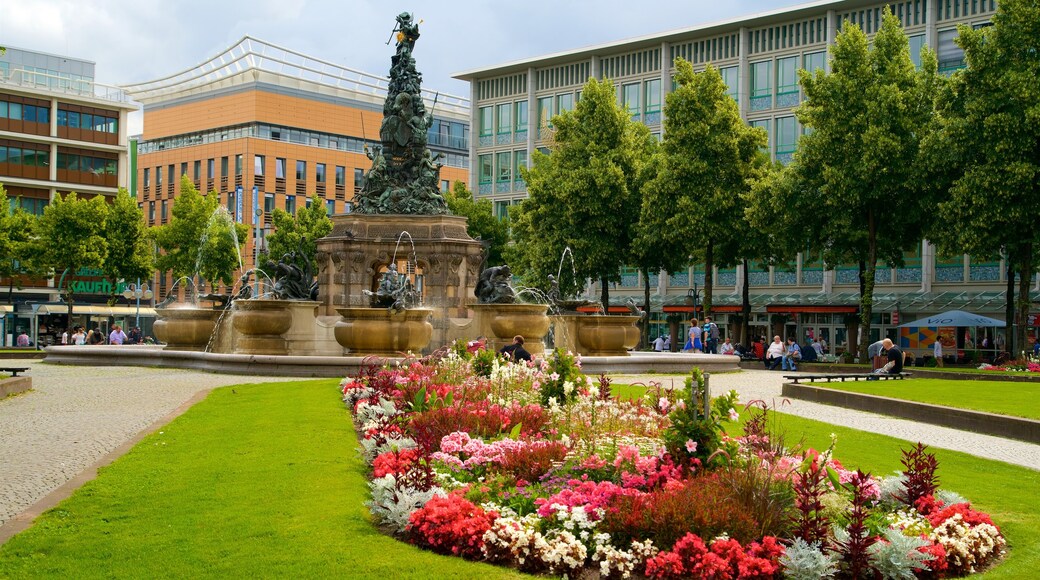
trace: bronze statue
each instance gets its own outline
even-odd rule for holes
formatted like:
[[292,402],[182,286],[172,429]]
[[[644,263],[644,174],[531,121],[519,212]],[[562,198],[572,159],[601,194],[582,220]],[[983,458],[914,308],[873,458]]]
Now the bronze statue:
[[474,291],[476,297],[481,304],[511,304],[516,302],[515,292],[510,285],[512,277],[509,265],[486,268],[480,275]]

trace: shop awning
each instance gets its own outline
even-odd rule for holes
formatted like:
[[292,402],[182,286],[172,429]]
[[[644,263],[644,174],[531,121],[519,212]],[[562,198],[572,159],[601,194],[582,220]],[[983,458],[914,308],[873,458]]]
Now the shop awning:
[[771,313],[857,313],[858,306],[839,305],[767,305],[766,312]]
[[[129,316],[135,316],[139,314],[143,317],[156,317],[155,309],[149,307],[141,307],[138,311],[137,307],[123,306],[87,305],[81,305],[75,304],[73,307],[73,315],[83,314],[116,317]],[[39,305],[36,311],[37,314],[68,314],[68,305],[62,304],[58,305],[50,304]]]

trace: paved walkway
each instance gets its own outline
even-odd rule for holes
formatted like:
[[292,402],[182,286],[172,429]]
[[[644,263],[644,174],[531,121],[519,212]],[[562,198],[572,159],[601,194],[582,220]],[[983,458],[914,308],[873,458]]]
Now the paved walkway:
[[200,391],[226,385],[288,379],[276,377],[228,376],[183,370],[130,367],[98,367],[92,368],[44,364],[37,360],[0,360],[0,367],[32,367],[28,375],[33,378],[33,391],[0,401],[0,526],[4,523],[95,463],[101,458],[183,404]]
[[[913,442],[922,442],[930,446],[952,450],[1040,470],[1040,445],[969,432],[866,412],[787,398],[788,404],[783,404],[779,410],[797,416],[898,438]],[[793,374],[788,372],[757,370],[747,370],[737,373],[712,374],[709,387],[714,395],[736,389],[742,402],[762,400],[772,406],[780,406],[783,400],[781,395],[782,375]],[[630,383],[657,381],[666,386],[682,387],[685,377],[674,375],[621,375],[614,377],[615,382]]]

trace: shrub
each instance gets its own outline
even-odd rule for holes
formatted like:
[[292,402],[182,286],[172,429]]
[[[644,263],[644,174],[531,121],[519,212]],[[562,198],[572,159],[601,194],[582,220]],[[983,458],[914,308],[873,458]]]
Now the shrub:
[[794,537],[802,539],[806,544],[821,544],[827,539],[829,523],[825,515],[822,499],[827,490],[825,473],[819,462],[819,456],[807,454],[801,469],[794,479],[795,505],[796,509]]
[[418,489],[398,479],[393,474],[382,477],[378,477],[369,483],[372,493],[372,500],[366,504],[381,523],[389,527],[396,534],[403,534],[409,522],[411,513],[424,505],[433,497],[439,495],[443,497],[444,493],[440,488]]
[[540,387],[540,396],[542,405],[548,405],[551,399],[560,404],[573,401],[577,396],[579,388],[585,387],[586,380],[580,369],[580,361],[576,355],[566,354],[559,349],[555,349],[552,354],[547,360],[547,364],[544,370],[545,374]]
[[902,464],[904,468],[905,480],[905,495],[900,499],[907,505],[914,506],[919,498],[932,495],[937,491],[939,482],[936,473],[938,462],[934,454],[926,451],[927,447],[918,441],[917,445],[908,450],[903,450]]
[[795,538],[779,561],[783,568],[785,578],[792,580],[814,580],[832,578],[838,573],[838,553],[822,550],[819,543],[808,543],[800,538]]
[[410,539],[416,544],[439,553],[450,554],[476,559],[481,557],[484,533],[488,531],[498,514],[494,511],[488,512],[457,495],[449,495],[445,497],[435,496],[422,507],[411,514],[407,528]]
[[849,516],[849,525],[847,530],[835,529],[836,547],[843,557],[842,569],[850,578],[859,578],[869,573],[871,567],[868,548],[877,540],[868,533],[867,520],[869,516],[868,510],[870,477],[861,471],[855,471],[848,486],[852,493],[851,510]]
[[504,472],[510,474],[516,478],[528,481],[537,481],[551,469],[553,465],[563,461],[566,456],[568,450],[566,446],[559,442],[544,442],[540,445],[528,445],[521,448],[507,450],[504,454],[498,468]]

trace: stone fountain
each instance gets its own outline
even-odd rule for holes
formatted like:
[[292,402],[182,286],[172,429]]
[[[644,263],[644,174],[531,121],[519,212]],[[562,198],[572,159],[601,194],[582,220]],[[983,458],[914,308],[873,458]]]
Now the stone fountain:
[[511,272],[508,266],[498,266],[484,269],[475,288],[475,295],[479,303],[471,307],[475,314],[474,324],[477,335],[488,337],[489,346],[497,350],[513,342],[513,338],[517,335],[525,337],[525,347],[534,357],[544,354],[544,339],[549,330],[550,320],[546,313],[550,305],[521,303],[517,301],[516,293],[510,284]]
[[[364,291],[377,291],[391,265],[411,282],[425,307],[431,308],[432,345],[443,345],[460,336],[457,329],[468,322],[470,298],[476,285],[482,256],[481,244],[467,235],[466,218],[450,215],[445,201],[439,192],[440,163],[427,147],[427,130],[432,120],[421,94],[421,77],[412,54],[420,30],[410,14],[403,13],[397,17],[396,54],[391,58],[390,81],[383,109],[384,117],[379,130],[380,145],[365,150],[372,162],[361,189],[354,197],[354,213],[332,216],[333,231],[318,242],[318,282],[321,287],[319,313],[328,317],[339,313],[345,317],[358,315],[354,308],[370,307]],[[408,234],[414,261],[396,262],[396,251],[402,236]]]

